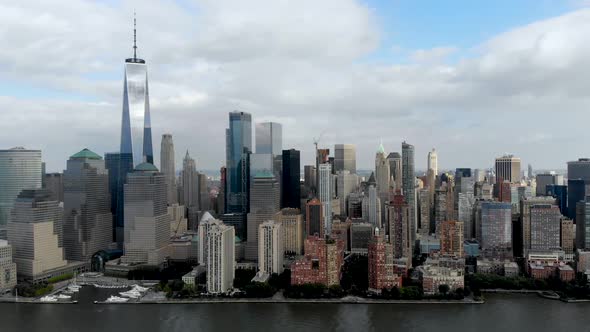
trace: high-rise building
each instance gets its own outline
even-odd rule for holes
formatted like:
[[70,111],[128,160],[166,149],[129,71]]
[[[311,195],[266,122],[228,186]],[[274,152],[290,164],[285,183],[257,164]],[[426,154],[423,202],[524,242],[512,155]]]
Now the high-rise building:
[[473,239],[475,235],[474,232],[474,224],[473,209],[475,202],[474,196],[466,193],[459,193],[458,202],[458,221],[463,222],[464,235],[464,239],[469,240]]
[[448,186],[444,185],[439,188],[435,190],[434,215],[435,232],[439,233],[441,223],[449,219],[448,212],[449,208],[448,199]]
[[251,115],[248,113],[235,111],[229,113],[229,127],[226,131],[226,166],[227,172],[226,193],[226,213],[248,213],[249,204],[248,191],[250,187],[250,173],[249,169],[250,165],[249,157],[252,152],[252,132]]
[[30,150],[20,147],[16,147],[8,150],[0,150],[0,238],[5,238],[6,225],[9,218],[10,212],[19,193],[24,189],[42,188],[42,173],[41,150]]
[[431,211],[430,195],[430,191],[427,187],[426,189],[420,189],[418,192],[418,207],[419,227],[418,232],[423,235],[427,235],[430,234],[430,224],[432,212]]
[[567,181],[568,191],[567,195],[568,201],[568,217],[572,219],[576,222],[576,206],[577,202],[583,201],[586,196],[585,186],[590,183],[590,158],[580,158],[576,161],[571,161],[567,163],[567,173],[568,183]]
[[449,220],[443,221],[440,225],[440,252],[442,255],[446,255],[458,257],[463,257],[464,253],[463,249],[464,237],[463,223],[459,221]]
[[299,208],[301,205],[300,199],[301,193],[300,176],[301,178],[300,167],[300,150],[291,149],[282,151],[282,170],[281,193],[282,197],[281,204],[281,208]]
[[495,163],[495,167],[496,179],[502,179],[499,182],[507,181],[511,183],[520,183],[521,179],[521,159],[512,155],[504,155],[504,156],[496,158]]
[[169,206],[178,202],[177,196],[176,181],[175,154],[173,139],[171,134],[163,134],[161,142],[160,161],[161,166],[160,168],[161,172],[165,175],[166,179],[167,187],[167,201]]
[[318,186],[319,198],[323,206],[323,212],[324,228],[327,234],[331,234],[332,212],[332,208],[331,204],[333,193],[332,195],[331,176],[331,165],[327,163],[319,164],[319,184]]
[[214,294],[227,292],[233,288],[233,282],[235,274],[235,232],[233,227],[222,224],[214,224],[209,228],[207,238],[207,273],[206,277],[207,283],[207,292]]
[[153,163],[153,153],[150,111],[148,81],[147,66],[145,60],[138,58],[137,54],[135,20],[134,18],[134,51],[133,58],[129,58],[125,60],[124,84],[120,154],[131,154],[133,157],[134,167],[143,162]]
[[90,261],[92,255],[101,250],[107,249],[112,245],[113,223],[113,217],[111,213],[108,169],[105,168],[105,162],[102,157],[87,149],[82,150],[71,156],[67,162],[67,168],[64,172],[64,246],[67,260],[82,261]]
[[113,239],[121,248],[124,241],[124,185],[127,181],[127,175],[133,171],[133,158],[131,153],[105,153],[105,166],[108,171],[109,181],[109,188],[111,199],[111,212],[113,216]]
[[247,216],[247,237],[245,257],[248,261],[258,261],[258,235],[259,225],[265,221],[271,220],[280,208],[280,204],[279,185],[272,173],[260,173],[254,177],[250,191],[250,212]]
[[533,249],[531,245],[531,231],[533,222],[531,212],[531,208],[536,205],[547,205],[552,206],[556,204],[556,199],[549,197],[532,197],[534,198],[523,199],[520,203],[520,221],[522,240],[522,253],[525,258],[531,249]]
[[63,173],[45,173],[43,181],[43,187],[49,191],[51,200],[54,200],[59,202],[63,202]]
[[221,220],[214,218],[209,212],[205,212],[200,220],[198,227],[199,249],[198,260],[198,264],[206,266],[207,262],[208,239],[209,231],[212,225],[216,225],[227,224]]
[[317,180],[316,170],[315,166],[311,165],[305,165],[304,168],[304,183],[306,188],[311,191],[314,192],[316,191],[316,178]]
[[336,195],[340,201],[340,214],[348,216],[347,205],[348,195],[354,191],[358,188],[359,179],[357,174],[351,174],[348,170],[338,171],[336,178],[336,190],[337,194]]
[[401,288],[402,284],[402,277],[394,272],[394,266],[393,249],[391,245],[385,241],[384,236],[377,227],[368,248],[368,286],[371,291],[379,293],[383,289],[389,289],[395,287]]
[[125,227],[124,231],[125,237],[124,255],[121,260],[126,263],[151,265],[158,266],[164,263],[169,254],[171,216],[167,209],[167,188],[165,176],[152,164],[146,162],[137,166],[133,172],[128,175],[127,183],[124,188],[125,198]]
[[211,209],[211,198],[209,192],[208,183],[208,179],[206,174],[197,172],[197,176],[198,192],[199,209],[202,211],[206,211]]
[[194,159],[190,157],[188,150],[183,160],[183,167],[181,175],[181,185],[182,189],[181,193],[180,202],[182,204],[187,208],[193,207],[199,209],[200,209],[199,194],[199,187],[198,174],[196,168],[196,163]]
[[47,189],[28,189],[21,192],[15,202],[8,225],[8,240],[13,248],[13,259],[16,264],[19,276],[23,279],[34,282],[43,279],[48,272],[62,268],[67,265],[63,247],[63,210],[58,201],[53,199],[52,195]]
[[414,146],[405,142],[402,143],[402,183],[403,195],[408,205],[411,240],[412,245],[415,241],[415,237],[417,226],[417,217],[416,213],[417,207],[416,201],[415,167]]
[[386,157],[386,153],[382,144],[380,144],[375,158],[375,175],[377,191],[380,197],[382,194],[387,195],[389,194],[390,186],[390,170],[389,163]]
[[560,209],[561,215],[568,216],[568,208],[567,206],[568,202],[567,197],[567,193],[568,189],[566,185],[548,185],[546,191],[547,196],[555,198],[556,202]]
[[560,239],[561,215],[557,206],[549,204],[535,204],[530,207],[530,250],[536,251],[560,250]]
[[590,250],[590,197],[586,197],[585,201],[578,202],[576,205],[576,219],[575,223],[576,225],[575,229],[576,233],[576,248]]
[[13,261],[13,257],[12,246],[5,240],[0,240],[0,291],[4,292],[15,287],[17,283],[17,265]]
[[391,184],[394,190],[402,190],[402,159],[401,155],[397,152],[391,152],[387,157],[387,161],[389,162],[391,178]]
[[316,235],[323,238],[325,234],[325,228],[323,208],[323,203],[319,199],[315,198],[306,203],[306,236]]
[[282,125],[278,123],[272,122],[264,122],[262,123],[256,123],[255,127],[256,127],[255,133],[256,137],[256,154],[270,154],[274,156],[280,156],[282,152]]
[[560,221],[560,244],[561,248],[565,253],[569,255],[574,253],[575,233],[575,227],[572,220],[566,217],[561,216]]
[[438,161],[436,149],[433,148],[428,154],[427,166],[427,170],[433,170],[435,176],[438,175]]
[[375,227],[373,224],[362,222],[353,222],[350,227],[350,237],[351,253],[356,254],[367,255],[369,243],[372,239],[373,231]]
[[304,224],[303,226],[303,217],[299,209],[289,208],[284,208],[274,216],[273,220],[281,225],[281,229],[284,247],[284,253],[287,255],[303,255]]
[[260,224],[258,228],[258,270],[264,273],[271,275],[274,273],[281,274],[283,271],[284,244],[281,224],[272,220],[268,220]]
[[476,219],[476,235],[477,239],[480,243],[484,257],[489,258],[506,259],[512,257],[512,223],[511,204],[507,203],[487,201],[478,201],[477,211],[478,215]]
[[378,195],[376,187],[372,185],[369,185],[367,196],[363,197],[362,202],[362,216],[365,221],[373,226],[371,227],[381,227],[381,201]]
[[413,243],[411,240],[410,211],[409,207],[403,195],[398,191],[394,196],[388,207],[389,240],[393,247],[393,252],[394,258],[404,258],[411,259],[412,255],[412,247]]
[[333,239],[314,236],[308,236],[305,241],[305,257],[294,262],[291,267],[291,285],[297,285],[315,283],[320,283],[327,286],[336,285],[340,284],[341,271],[344,261],[344,257],[343,253],[344,245],[342,241],[338,239]]
[[356,146],[352,144],[335,144],[334,172],[344,171],[348,171],[352,174],[356,174]]
[[543,196],[547,195],[547,185],[563,185],[563,176],[561,175],[550,173],[543,173],[535,175],[536,189],[536,196]]

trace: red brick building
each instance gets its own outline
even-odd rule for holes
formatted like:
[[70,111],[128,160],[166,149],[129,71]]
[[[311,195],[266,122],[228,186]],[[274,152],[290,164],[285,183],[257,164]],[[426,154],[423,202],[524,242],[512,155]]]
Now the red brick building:
[[379,292],[385,288],[389,289],[395,287],[402,287],[402,276],[394,272],[393,251],[392,245],[385,242],[382,235],[378,234],[378,230],[369,244],[368,251],[368,272],[369,290],[376,292]]
[[318,236],[310,236],[305,240],[304,253],[304,258],[294,262],[291,268],[291,284],[296,285],[311,283],[319,283],[328,286],[340,284],[341,270],[344,260],[344,244],[342,240],[338,239],[325,239]]
[[463,242],[463,222],[450,220],[448,221],[444,221],[440,223],[440,254],[455,257],[464,257]]

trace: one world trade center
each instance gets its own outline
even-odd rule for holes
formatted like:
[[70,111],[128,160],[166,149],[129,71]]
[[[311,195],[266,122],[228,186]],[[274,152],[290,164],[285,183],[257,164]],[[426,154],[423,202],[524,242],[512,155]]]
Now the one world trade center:
[[134,34],[133,57],[125,60],[124,90],[123,95],[123,105],[120,152],[122,156],[132,156],[134,167],[143,162],[153,163],[153,155],[151,125],[148,84],[147,66],[144,60],[137,57],[135,18],[134,19]]

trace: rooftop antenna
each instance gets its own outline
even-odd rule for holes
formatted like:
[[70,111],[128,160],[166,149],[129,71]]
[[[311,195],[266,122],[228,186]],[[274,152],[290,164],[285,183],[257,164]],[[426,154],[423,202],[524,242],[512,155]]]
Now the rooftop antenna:
[[136,41],[136,13],[134,10],[134,43],[133,47],[134,51],[134,60],[138,59],[137,58],[136,53],[137,48]]

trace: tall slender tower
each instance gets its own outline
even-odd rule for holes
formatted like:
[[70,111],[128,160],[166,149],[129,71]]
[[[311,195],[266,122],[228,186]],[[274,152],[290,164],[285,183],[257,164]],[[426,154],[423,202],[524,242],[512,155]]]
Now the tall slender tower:
[[161,142],[161,155],[160,159],[161,167],[161,171],[164,175],[166,179],[167,189],[167,200],[168,206],[178,202],[176,192],[177,192],[176,185],[175,157],[173,138],[171,134],[163,134]]
[[244,112],[235,111],[229,113],[229,127],[226,131],[226,189],[225,196],[226,202],[225,209],[227,213],[247,213],[249,209],[250,165],[249,157],[252,152],[252,133],[251,114]]
[[409,213],[411,245],[413,245],[416,235],[417,224],[416,211],[417,204],[416,203],[416,193],[415,189],[416,187],[415,172],[414,145],[409,144],[404,141],[402,144],[402,181],[403,195],[408,205]]
[[433,170],[435,177],[438,173],[438,161],[436,149],[433,148],[428,154],[427,166],[427,170]]
[[144,59],[137,58],[136,31],[136,20],[134,16],[134,44],[133,48],[134,52],[133,57],[125,60],[124,86],[120,152],[122,154],[132,154],[133,160],[135,166],[145,161],[153,164],[153,155],[149,98],[147,67]]

